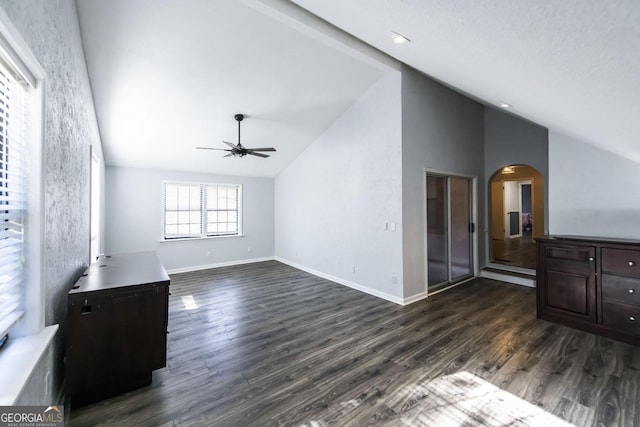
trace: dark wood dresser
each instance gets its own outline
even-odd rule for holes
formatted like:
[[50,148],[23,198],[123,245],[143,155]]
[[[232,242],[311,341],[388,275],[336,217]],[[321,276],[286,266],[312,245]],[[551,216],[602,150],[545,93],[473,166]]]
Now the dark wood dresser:
[[151,383],[152,371],[166,366],[166,352],[168,315],[169,277],[156,254],[152,252],[142,252],[99,257],[97,262],[91,265],[68,293],[68,307],[66,331],[66,389],[72,406],[77,407],[137,388]]
[[537,317],[640,346],[640,241],[591,237],[567,236],[546,236],[537,240]]

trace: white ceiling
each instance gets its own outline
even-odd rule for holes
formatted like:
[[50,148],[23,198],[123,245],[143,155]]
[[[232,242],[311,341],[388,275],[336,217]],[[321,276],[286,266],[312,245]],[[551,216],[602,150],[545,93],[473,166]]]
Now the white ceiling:
[[[297,4],[347,32],[405,63],[490,104],[497,105],[501,102],[512,104],[514,113],[556,130],[640,162],[640,0],[343,0],[337,1],[315,0],[293,0]],[[401,33],[411,40],[410,44],[393,45],[389,36],[392,30]]]
[[[78,5],[82,34],[107,164],[114,165],[254,176],[275,176],[337,119],[366,89],[395,65],[381,55],[325,24],[314,21],[287,1],[275,0],[79,0]],[[507,101],[515,114],[640,162],[640,1],[634,0],[449,0],[293,0],[298,5],[383,52],[492,106]],[[223,147],[221,140],[237,142],[236,113],[244,113],[242,143],[249,147],[275,146],[278,151],[269,158],[222,158],[224,152],[194,150],[195,146]],[[402,33],[413,41],[407,45],[391,44],[391,30]]]
[[[277,17],[273,12],[265,13],[264,5],[251,0],[81,0],[77,2],[85,52],[103,144],[106,163],[111,165],[251,176],[275,176],[337,119],[363,92],[383,75],[385,69],[309,34]],[[243,158],[223,158],[224,152],[195,150],[196,146],[225,147],[221,140],[237,143],[237,124],[232,117],[237,113],[245,113],[245,119],[242,123],[242,143],[247,147],[274,147],[278,150],[267,159],[248,156]]]

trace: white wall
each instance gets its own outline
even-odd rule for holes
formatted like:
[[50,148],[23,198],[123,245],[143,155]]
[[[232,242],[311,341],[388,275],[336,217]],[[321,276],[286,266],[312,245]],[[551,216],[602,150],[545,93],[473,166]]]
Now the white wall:
[[[336,278],[388,299],[400,301],[402,297],[401,167],[401,81],[398,72],[379,80],[333,124],[329,129],[288,167],[276,177],[275,196],[275,248],[276,256],[289,262]],[[384,230],[385,223],[395,223],[396,231]]]
[[[105,253],[115,253],[145,251],[156,251],[167,270],[186,269],[259,258],[274,257],[274,180],[270,178],[259,178],[141,169],[113,167],[106,167],[106,223]],[[165,180],[216,183],[231,183],[243,185],[243,229],[244,237],[231,237],[208,239],[162,242],[162,215],[163,207],[162,182]]]
[[[519,202],[519,194],[518,181],[505,181],[503,195],[504,193],[504,205],[505,213],[504,211],[505,231],[505,238],[509,238],[512,234],[511,235],[512,230],[511,229],[509,212],[520,211]],[[515,234],[521,234],[518,230]]]
[[504,204],[506,212],[519,211],[518,186],[518,181],[506,181],[504,184]]
[[[425,169],[434,169],[481,178],[484,172],[483,161],[483,107],[470,99],[436,82],[425,75],[404,65],[402,71],[402,211],[403,218],[404,288],[404,298],[424,296],[426,291],[425,216]],[[481,190],[478,194],[478,223],[483,225],[484,199]],[[484,247],[482,240],[484,236],[480,235],[480,250]]]
[[638,221],[640,210],[640,164],[562,134],[551,131],[549,137],[549,234],[581,235],[640,239],[640,228]]

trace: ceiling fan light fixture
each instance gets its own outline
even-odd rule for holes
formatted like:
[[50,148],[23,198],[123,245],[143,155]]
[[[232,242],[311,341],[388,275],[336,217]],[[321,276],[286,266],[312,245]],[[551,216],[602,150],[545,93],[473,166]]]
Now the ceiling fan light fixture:
[[394,44],[398,44],[407,43],[412,41],[403,35],[394,31],[391,32],[392,36],[392,40]]
[[274,152],[278,151],[274,147],[252,148],[244,147],[241,143],[241,123],[245,116],[239,113],[234,115],[234,119],[238,122],[238,143],[234,144],[227,141],[221,141],[225,144],[230,147],[225,149],[212,147],[196,147],[196,149],[212,150],[225,151],[229,153],[222,157],[243,157],[247,155],[264,158],[271,157],[268,155],[261,152]]

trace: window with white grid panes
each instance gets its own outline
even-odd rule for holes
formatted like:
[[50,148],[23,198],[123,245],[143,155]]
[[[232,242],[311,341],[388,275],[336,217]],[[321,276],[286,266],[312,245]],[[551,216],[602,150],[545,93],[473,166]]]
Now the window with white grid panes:
[[201,183],[177,183],[165,182],[164,187],[164,239],[200,238],[235,235],[241,235],[241,185],[221,185]]
[[164,235],[165,239],[179,238],[198,237],[202,237],[202,210],[203,206],[202,185],[186,184],[179,184],[165,183],[164,208]]
[[228,235],[238,234],[238,196],[239,190],[237,186],[214,186],[208,185],[206,190],[207,194],[207,236]]

